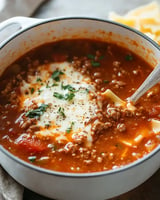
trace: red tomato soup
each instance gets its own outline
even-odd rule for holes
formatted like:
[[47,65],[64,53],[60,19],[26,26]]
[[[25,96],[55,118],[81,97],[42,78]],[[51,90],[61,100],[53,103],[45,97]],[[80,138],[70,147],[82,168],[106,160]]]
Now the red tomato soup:
[[11,153],[25,161],[40,167],[63,172],[75,172],[77,173],[102,171],[121,167],[141,158],[150,152],[160,144],[160,99],[159,95],[160,91],[160,85],[158,84],[145,94],[135,106],[128,104],[126,98],[131,96],[152,70],[151,66],[134,53],[117,45],[93,40],[79,39],[74,40],[65,40],[41,46],[31,51],[9,66],[0,79],[0,144]]

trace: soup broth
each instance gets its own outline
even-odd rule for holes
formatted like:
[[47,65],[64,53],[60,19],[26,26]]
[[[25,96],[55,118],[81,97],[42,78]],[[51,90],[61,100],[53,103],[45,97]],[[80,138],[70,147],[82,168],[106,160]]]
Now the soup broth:
[[75,40],[65,40],[43,45],[29,52],[8,67],[0,79],[0,144],[14,155],[25,161],[46,169],[64,172],[73,172],[77,173],[88,172],[95,172],[113,169],[121,167],[137,160],[141,158],[150,152],[160,144],[160,88],[159,83],[150,90],[134,105],[127,103],[127,98],[131,96],[153,69],[148,63],[133,52],[112,43],[106,43],[94,40],[82,39]]

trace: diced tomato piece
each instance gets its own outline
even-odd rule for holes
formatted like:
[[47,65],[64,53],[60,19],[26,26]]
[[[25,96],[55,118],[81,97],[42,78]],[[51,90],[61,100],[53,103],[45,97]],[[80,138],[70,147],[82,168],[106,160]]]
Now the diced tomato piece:
[[41,152],[47,149],[46,145],[42,143],[42,141],[38,139],[32,138],[22,138],[21,140],[17,140],[19,141],[15,143],[21,148],[26,150],[30,152],[36,153]]

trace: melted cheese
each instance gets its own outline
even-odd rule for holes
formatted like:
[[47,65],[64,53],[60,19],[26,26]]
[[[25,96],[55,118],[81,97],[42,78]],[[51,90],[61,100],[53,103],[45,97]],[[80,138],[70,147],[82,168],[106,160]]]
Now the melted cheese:
[[[72,135],[76,133],[85,132],[87,133],[87,145],[91,145],[93,132],[92,131],[89,122],[90,119],[95,117],[98,106],[96,99],[92,99],[90,95],[95,93],[95,86],[88,77],[86,77],[75,70],[70,63],[66,62],[62,63],[58,63],[43,65],[38,68],[39,73],[35,76],[28,76],[28,82],[23,81],[21,88],[21,93],[22,93],[20,97],[21,107],[25,109],[26,112],[32,109],[34,105],[40,106],[42,103],[50,106],[45,111],[38,120],[37,125],[40,126],[40,131],[37,131],[34,133],[40,137],[53,137],[56,141],[61,142],[66,142],[73,141]],[[63,89],[62,86],[71,85],[75,89],[74,96],[72,100],[59,99],[54,96],[54,92],[60,94],[64,96],[71,92],[67,89]],[[60,75],[60,81],[56,81],[52,78],[52,74],[56,69],[64,73]],[[70,129],[69,134],[67,133],[66,129]],[[31,93],[31,89],[35,91]],[[45,126],[48,125],[48,128]]]
[[114,21],[122,23],[137,29],[142,32],[144,33],[160,44],[160,28],[159,30],[160,24],[160,7],[158,3],[153,1],[153,2],[150,3],[132,10],[122,16],[114,12],[110,12],[109,15],[109,19],[113,20]]

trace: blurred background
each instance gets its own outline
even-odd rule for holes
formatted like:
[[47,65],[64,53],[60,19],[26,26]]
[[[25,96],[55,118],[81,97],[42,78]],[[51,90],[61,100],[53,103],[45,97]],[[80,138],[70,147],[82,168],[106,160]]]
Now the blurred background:
[[[108,14],[111,11],[115,11],[119,13],[120,14],[124,14],[131,9],[132,9],[138,6],[151,2],[151,0],[129,0],[131,1],[125,0],[0,0],[0,22],[11,17],[16,16],[31,16],[39,18],[49,18],[63,16],[90,16],[99,17],[107,20]],[[160,0],[156,0],[159,1],[160,3]]]

